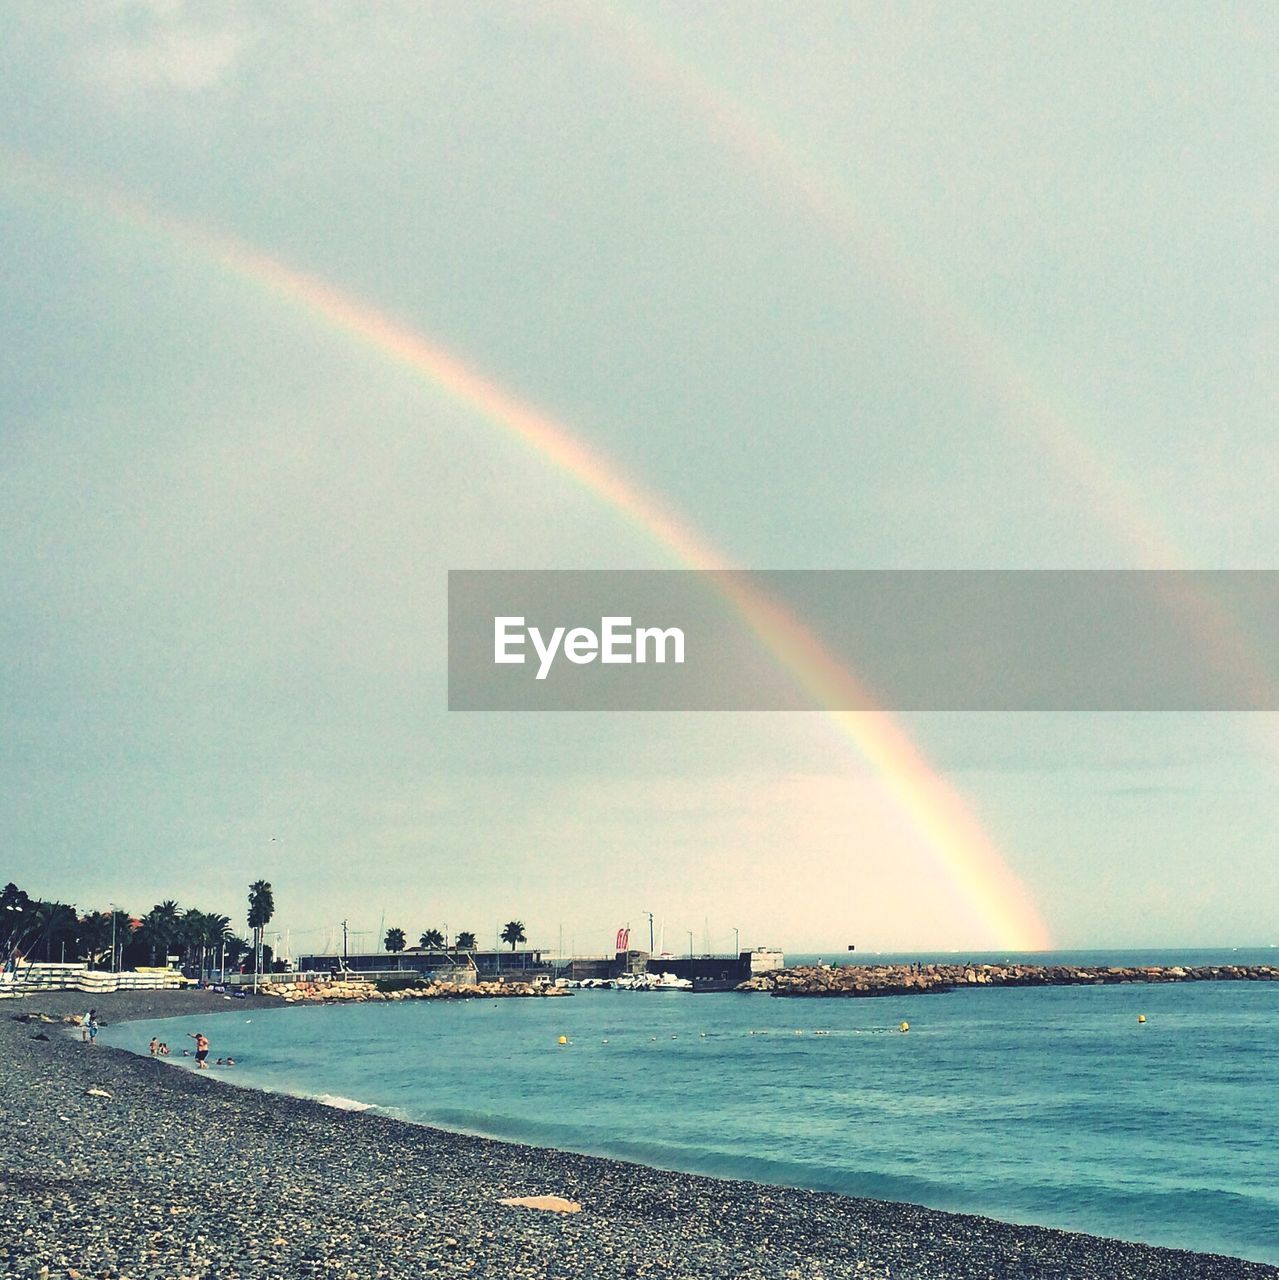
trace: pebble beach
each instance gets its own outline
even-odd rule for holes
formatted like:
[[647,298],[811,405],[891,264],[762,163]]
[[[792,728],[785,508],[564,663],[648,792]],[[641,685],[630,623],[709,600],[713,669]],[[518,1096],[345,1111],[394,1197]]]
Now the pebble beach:
[[[98,1044],[88,1046],[63,1019],[84,1012],[85,997],[68,993],[8,1001],[0,1006],[0,1130],[6,1138],[0,1153],[0,1276],[86,1278],[235,1277],[669,1277],[687,1280],[864,1278],[1126,1280],[1279,1279],[1279,1268],[1223,1257],[1152,1247],[898,1204],[661,1171],[627,1163],[449,1133],[389,1118],[235,1086],[216,1070],[198,1074]],[[191,1017],[171,1042],[180,1051],[181,1031],[217,1028],[206,1015],[228,1011],[228,1001],[208,992],[137,992],[96,999],[102,1023],[168,1016]],[[500,1202],[533,1197],[532,1207]]]

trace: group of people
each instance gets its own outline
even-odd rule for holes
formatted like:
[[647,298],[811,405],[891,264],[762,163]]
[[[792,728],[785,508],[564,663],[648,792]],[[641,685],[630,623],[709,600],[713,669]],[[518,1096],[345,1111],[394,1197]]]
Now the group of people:
[[[207,1069],[208,1065],[209,1043],[208,1038],[202,1033],[186,1033],[196,1042],[195,1055],[198,1069]],[[167,1043],[159,1041],[157,1037],[153,1037],[149,1046],[150,1055],[153,1057],[170,1055],[170,1049]],[[215,1065],[232,1067],[236,1066],[236,1060],[229,1056],[225,1058],[219,1057]],[[183,1057],[190,1057],[192,1052],[188,1049],[182,1049]]]
[[[187,1035],[196,1042],[194,1055],[199,1069],[208,1069],[209,1039],[201,1032]],[[95,1043],[99,1028],[95,1009],[90,1009],[80,1020],[82,1031],[82,1041]],[[149,1051],[151,1057],[169,1056],[171,1051],[167,1043],[153,1036],[150,1042]],[[217,1066],[235,1067],[236,1060],[229,1056],[224,1058],[220,1057],[215,1061]],[[183,1049],[183,1057],[191,1057],[191,1050]]]

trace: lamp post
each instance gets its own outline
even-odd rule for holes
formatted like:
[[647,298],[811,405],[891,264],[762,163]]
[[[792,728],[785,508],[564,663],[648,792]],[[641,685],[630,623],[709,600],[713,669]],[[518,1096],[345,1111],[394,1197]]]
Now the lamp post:
[[110,901],[112,927],[111,944],[111,973],[117,972],[116,939],[116,922],[119,909],[118,905]]
[[5,904],[5,910],[10,913],[5,923],[3,939],[3,952],[0,952],[0,972],[11,969],[16,973],[18,949],[22,939],[14,917],[21,914],[21,908],[15,903]]
[[693,931],[688,929],[687,934],[689,942],[689,954],[690,962],[693,958]]
[[735,954],[740,957],[740,942],[739,929],[735,926],[733,930],[735,938]]

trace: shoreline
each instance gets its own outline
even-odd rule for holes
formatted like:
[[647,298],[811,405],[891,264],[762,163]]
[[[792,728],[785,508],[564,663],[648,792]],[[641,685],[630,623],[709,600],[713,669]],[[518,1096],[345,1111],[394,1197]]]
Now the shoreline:
[[[13,1021],[14,1014],[79,1015],[86,1001],[80,994],[50,995],[7,1004],[0,1019],[0,1049],[7,1065],[0,1093],[0,1121],[12,1138],[0,1160],[0,1180],[15,1243],[0,1246],[0,1273],[129,1277],[351,1275],[398,1277],[430,1275],[565,1277],[608,1275],[807,1280],[811,1277],[1070,1277],[1075,1280],[1279,1279],[1276,1266],[886,1202],[682,1173],[457,1133],[243,1085],[212,1072],[174,1071],[127,1050],[82,1044],[58,1027]],[[136,992],[98,999],[103,1023],[284,1007],[270,996],[229,1003],[208,992]],[[548,1194],[580,1204],[581,1212],[565,1215],[498,1203],[503,1199]]]

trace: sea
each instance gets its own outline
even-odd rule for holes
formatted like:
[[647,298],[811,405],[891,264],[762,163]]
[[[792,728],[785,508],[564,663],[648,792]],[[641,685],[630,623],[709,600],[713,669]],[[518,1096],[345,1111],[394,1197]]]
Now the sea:
[[[893,1200],[1279,1264],[1279,982],[1214,982],[1187,984],[985,989],[874,999],[781,999],[738,993],[579,991],[564,999],[448,1001],[227,1011],[192,1024],[170,1019],[106,1027],[103,1041],[144,1053],[153,1033],[181,1052],[187,1030],[203,1029],[212,1042],[211,1060],[231,1055],[238,1065],[212,1068],[228,1080],[455,1130],[705,1174]],[[1266,951],[1088,952],[962,958],[1084,964],[1279,963],[1279,951]],[[826,961],[955,960],[954,955],[826,956]]]

